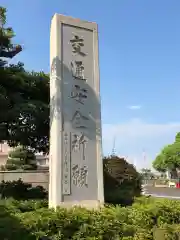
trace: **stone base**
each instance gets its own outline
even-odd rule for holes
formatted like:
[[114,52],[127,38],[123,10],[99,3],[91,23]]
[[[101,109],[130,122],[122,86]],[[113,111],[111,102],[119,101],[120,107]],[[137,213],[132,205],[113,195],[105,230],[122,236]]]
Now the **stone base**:
[[83,200],[85,201],[80,201],[66,202],[62,202],[57,206],[55,207],[51,206],[56,209],[58,207],[66,208],[70,209],[68,208],[79,207],[86,208],[90,210],[97,210],[103,207],[104,207],[104,203],[101,202],[97,200]]

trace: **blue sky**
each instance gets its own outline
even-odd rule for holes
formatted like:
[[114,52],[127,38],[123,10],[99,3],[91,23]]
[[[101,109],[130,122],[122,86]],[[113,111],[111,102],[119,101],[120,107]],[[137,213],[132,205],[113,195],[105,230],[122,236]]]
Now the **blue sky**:
[[[90,21],[94,21],[98,23],[99,27],[99,42],[101,85],[102,111],[103,135],[103,151],[105,155],[111,153],[113,144],[113,138],[116,137],[116,151],[118,155],[128,156],[129,161],[134,162],[138,168],[149,166],[156,155],[164,145],[173,141],[176,132],[180,130],[180,105],[178,104],[180,88],[180,17],[179,13],[180,7],[180,0],[175,0],[171,1],[167,0],[135,0],[125,0],[101,1],[63,0],[59,1],[55,0],[48,1],[42,0],[33,0],[29,1],[21,0],[1,0],[1,5],[8,8],[8,25],[12,26],[17,35],[15,39],[16,42],[23,45],[24,51],[13,60],[25,62],[26,69],[49,72],[49,34],[51,17],[56,13],[68,15]],[[142,149],[144,149],[146,157],[143,159]]]

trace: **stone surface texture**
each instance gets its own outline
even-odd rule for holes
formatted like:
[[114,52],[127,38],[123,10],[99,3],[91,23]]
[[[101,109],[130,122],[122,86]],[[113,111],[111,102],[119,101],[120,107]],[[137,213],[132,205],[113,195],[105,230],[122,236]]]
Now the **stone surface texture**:
[[70,206],[79,205],[92,208],[103,204],[104,200],[103,179],[102,148],[100,95],[98,49],[98,33],[97,24],[61,15],[56,14],[52,17],[50,36],[50,96],[51,100],[50,121],[50,149],[49,168],[50,172],[49,199],[49,206],[55,208],[60,205],[65,206]]

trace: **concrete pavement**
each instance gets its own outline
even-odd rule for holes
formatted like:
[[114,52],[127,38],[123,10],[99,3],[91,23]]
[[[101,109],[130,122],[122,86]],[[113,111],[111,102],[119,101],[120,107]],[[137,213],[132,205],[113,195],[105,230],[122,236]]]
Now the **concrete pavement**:
[[150,195],[155,197],[159,197],[173,199],[180,199],[180,189],[175,188],[163,187],[156,187],[145,185],[142,186],[142,191],[143,195]]

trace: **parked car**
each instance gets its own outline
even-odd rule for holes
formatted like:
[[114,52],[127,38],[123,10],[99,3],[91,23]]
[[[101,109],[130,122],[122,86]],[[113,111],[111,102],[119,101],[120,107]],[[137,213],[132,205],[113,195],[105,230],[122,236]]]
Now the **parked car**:
[[169,181],[169,185],[168,183],[169,187],[176,187],[176,183],[175,182]]

